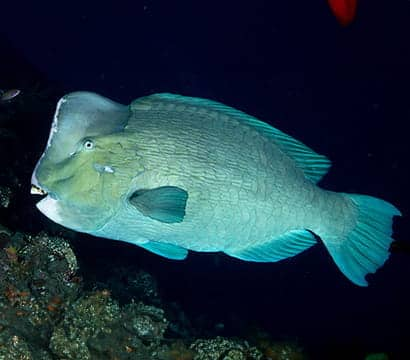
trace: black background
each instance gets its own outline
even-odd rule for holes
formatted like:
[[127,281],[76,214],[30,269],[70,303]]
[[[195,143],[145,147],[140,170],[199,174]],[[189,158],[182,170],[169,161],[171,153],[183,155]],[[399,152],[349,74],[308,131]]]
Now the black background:
[[[22,88],[24,97],[30,95],[31,107],[9,125],[19,134],[21,142],[5,156],[17,159],[27,173],[33,168],[45,145],[55,104],[60,95],[75,90],[94,91],[125,104],[138,97],[156,92],[171,92],[214,99],[242,110],[272,124],[330,158],[334,165],[320,185],[331,190],[369,194],[390,201],[402,211],[403,217],[395,222],[395,238],[401,242],[385,266],[369,278],[370,286],[365,288],[356,287],[343,277],[321,244],[298,256],[278,263],[266,264],[245,263],[222,255],[192,253],[185,262],[169,261],[127,244],[84,236],[75,245],[76,252],[89,272],[135,262],[155,275],[166,300],[178,302],[191,318],[206,314],[212,321],[224,323],[227,335],[243,335],[252,324],[265,329],[276,339],[297,339],[314,354],[326,353],[331,347],[346,355],[353,348],[363,351],[393,351],[399,357],[408,352],[410,285],[410,258],[405,249],[409,241],[408,215],[410,208],[408,167],[409,159],[410,84],[410,2],[405,0],[385,1],[360,0],[356,21],[345,29],[338,24],[324,0],[252,1],[221,2],[195,1],[121,1],[89,2],[31,1],[3,1],[0,8],[0,88]],[[51,224],[35,208],[35,200],[29,196],[30,179],[28,175],[13,216],[5,221],[9,226],[36,232]]]

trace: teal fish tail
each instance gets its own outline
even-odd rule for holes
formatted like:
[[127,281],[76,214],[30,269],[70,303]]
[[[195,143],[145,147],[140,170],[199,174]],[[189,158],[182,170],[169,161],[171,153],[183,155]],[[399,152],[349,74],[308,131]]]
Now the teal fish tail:
[[360,286],[367,286],[368,284],[365,278],[368,273],[373,273],[385,263],[389,256],[389,248],[392,241],[392,227],[393,217],[401,215],[400,211],[390,203],[370,196],[354,194],[342,194],[351,200],[355,206],[357,215],[354,228],[350,231],[346,232],[344,238],[322,239],[334,261],[345,276],[354,283]]

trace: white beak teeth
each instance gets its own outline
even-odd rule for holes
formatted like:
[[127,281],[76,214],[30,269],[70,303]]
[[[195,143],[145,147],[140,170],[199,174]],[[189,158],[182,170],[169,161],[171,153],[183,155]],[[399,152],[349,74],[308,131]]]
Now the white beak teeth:
[[31,186],[31,190],[30,192],[31,194],[42,195],[46,195],[47,193],[45,191],[38,187],[34,185]]

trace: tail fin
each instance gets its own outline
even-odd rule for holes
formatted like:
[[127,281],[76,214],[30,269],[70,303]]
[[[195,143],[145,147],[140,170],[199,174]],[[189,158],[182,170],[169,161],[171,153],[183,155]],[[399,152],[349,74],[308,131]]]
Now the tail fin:
[[373,273],[385,263],[389,256],[389,247],[392,241],[392,224],[393,216],[401,216],[400,211],[390,203],[370,196],[353,194],[342,194],[351,200],[356,207],[358,214],[356,220],[356,226],[342,239],[327,242],[325,238],[322,240],[326,246],[330,254],[342,273],[354,283],[360,286],[368,286],[365,276],[369,273]]

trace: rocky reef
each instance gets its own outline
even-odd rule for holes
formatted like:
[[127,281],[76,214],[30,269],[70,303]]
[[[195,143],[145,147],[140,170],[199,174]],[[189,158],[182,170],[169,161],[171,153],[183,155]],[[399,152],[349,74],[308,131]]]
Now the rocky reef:
[[19,232],[13,232],[1,225],[0,230],[0,359],[43,360],[51,359],[96,360],[148,359],[159,360],[221,360],[302,359],[302,353],[298,350],[299,358],[277,345],[275,352],[272,344],[262,343],[259,349],[244,340],[219,337],[207,339],[183,338],[176,339],[165,335],[169,324],[163,308],[142,302],[150,295],[160,305],[155,281],[149,274],[141,270],[133,278],[134,293],[138,295],[125,304],[121,304],[114,298],[110,289],[97,286],[92,290],[86,290],[83,280],[79,275],[77,259],[68,241],[60,236],[50,236],[44,231],[34,236]]

